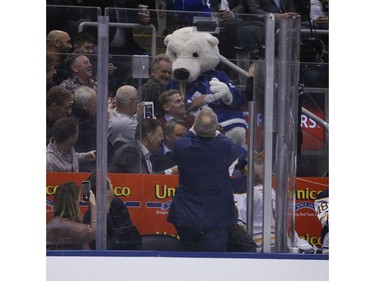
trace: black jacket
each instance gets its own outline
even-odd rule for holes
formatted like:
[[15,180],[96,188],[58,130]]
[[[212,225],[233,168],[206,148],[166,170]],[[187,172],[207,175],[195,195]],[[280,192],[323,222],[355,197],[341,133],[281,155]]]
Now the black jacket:
[[[131,218],[127,208],[123,202],[118,198],[114,198],[111,203],[111,206],[108,214],[107,215],[107,250],[142,250],[141,236],[138,230],[131,220]],[[84,216],[83,222],[90,225],[91,212],[89,209]],[[93,251],[96,247],[96,242],[91,240],[90,247]]]

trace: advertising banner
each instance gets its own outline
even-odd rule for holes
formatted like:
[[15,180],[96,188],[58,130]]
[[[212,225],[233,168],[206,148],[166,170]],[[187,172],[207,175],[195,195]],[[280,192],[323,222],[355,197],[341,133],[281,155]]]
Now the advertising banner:
[[[325,131],[324,127],[309,117],[302,113],[301,118],[301,124],[303,135],[303,142],[301,147],[302,151],[318,151],[324,149],[325,139]],[[325,120],[325,116],[323,111],[307,103],[303,103],[303,107],[308,110],[315,115],[319,117],[323,120]]]
[[[174,226],[166,221],[169,208],[178,183],[178,176],[170,175],[154,175],[132,174],[126,174],[110,173],[108,175],[113,185],[114,195],[122,200],[128,208],[132,221],[137,227],[141,234],[161,233],[175,235],[177,234]],[[54,196],[57,187],[61,184],[70,181],[77,183],[80,187],[82,180],[86,180],[90,175],[89,173],[47,173],[47,221],[52,217]],[[89,207],[87,202],[81,201],[80,205],[82,217]]]
[[314,207],[314,201],[316,198],[317,194],[327,189],[328,189],[328,178],[320,178],[300,177],[296,177],[296,194],[295,217],[295,229],[301,238],[303,238],[308,241],[312,245],[321,246],[322,242],[320,238],[320,235],[322,227],[320,222],[316,215]]
[[[115,196],[121,199],[126,205],[130,213],[132,221],[137,227],[141,234],[161,233],[166,234],[176,235],[177,233],[173,225],[166,221],[168,211],[178,184],[178,176],[170,175],[116,174],[107,174],[113,185]],[[321,227],[320,223],[316,216],[314,209],[314,201],[318,193],[328,188],[328,178],[296,178],[296,223],[295,227],[300,237],[305,239],[314,245],[318,245],[322,242],[319,240]],[[47,179],[46,194],[47,198],[46,207],[47,223],[52,216],[54,200],[54,195],[58,186],[63,183],[71,181],[76,183],[80,186],[82,180],[87,180],[89,173],[47,173]],[[82,217],[88,208],[88,203],[81,200],[80,205]]]

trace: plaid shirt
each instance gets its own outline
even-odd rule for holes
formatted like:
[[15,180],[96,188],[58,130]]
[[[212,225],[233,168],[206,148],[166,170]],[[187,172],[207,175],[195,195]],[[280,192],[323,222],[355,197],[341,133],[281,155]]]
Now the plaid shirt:
[[75,152],[74,146],[69,153],[60,150],[53,144],[52,139],[47,146],[46,151],[47,160],[46,164],[46,168],[47,172],[79,172],[79,164],[78,159],[84,159],[86,153],[79,153]]
[[[63,81],[59,86],[63,87],[69,90],[74,92],[76,89],[83,85],[83,84],[80,83],[78,78],[76,77],[72,77],[74,78],[69,78]],[[93,89],[97,92],[97,81],[94,79],[96,78],[90,78],[89,83],[89,85],[85,85]]]

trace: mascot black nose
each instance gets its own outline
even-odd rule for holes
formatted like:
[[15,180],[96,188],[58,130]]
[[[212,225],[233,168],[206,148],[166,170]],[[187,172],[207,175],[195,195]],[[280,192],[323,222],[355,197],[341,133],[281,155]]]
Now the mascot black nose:
[[189,71],[187,69],[183,68],[177,68],[179,69],[175,69],[173,75],[174,73],[174,76],[177,80],[184,81],[188,79],[190,75]]

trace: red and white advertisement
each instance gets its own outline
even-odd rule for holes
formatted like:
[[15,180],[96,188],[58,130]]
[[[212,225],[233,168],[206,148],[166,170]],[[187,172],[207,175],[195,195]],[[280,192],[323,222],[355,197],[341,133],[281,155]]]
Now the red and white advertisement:
[[[108,175],[113,185],[115,196],[121,199],[126,205],[131,215],[132,221],[137,227],[141,234],[158,233],[177,235],[174,226],[166,221],[168,211],[178,183],[178,176],[168,175],[118,174],[113,173]],[[296,222],[295,227],[300,237],[304,238],[312,244],[317,245],[321,245],[320,236],[321,225],[316,216],[314,209],[314,201],[318,193],[328,188],[328,178],[307,178],[296,178]],[[86,180],[90,174],[88,173],[47,173],[47,181],[46,192],[47,198],[46,207],[47,222],[52,216],[54,199],[54,195],[58,186],[63,183],[70,181],[76,182],[80,186],[82,180]],[[82,216],[88,207],[88,203],[82,201],[80,205]]]

